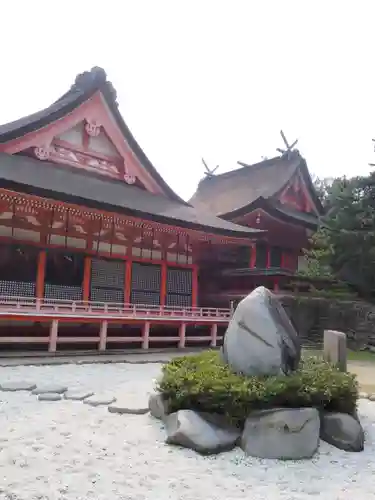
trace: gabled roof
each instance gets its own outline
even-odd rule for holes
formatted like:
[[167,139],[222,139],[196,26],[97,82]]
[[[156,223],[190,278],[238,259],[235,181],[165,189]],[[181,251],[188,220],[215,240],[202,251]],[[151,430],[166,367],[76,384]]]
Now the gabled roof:
[[182,204],[187,205],[166,183],[157,171],[139,145],[130,131],[119,111],[116,92],[112,85],[107,79],[105,71],[101,68],[95,66],[91,70],[78,75],[69,91],[67,92],[54,103],[50,106],[40,111],[12,122],[0,126],[0,144],[22,137],[27,134],[43,128],[55,121],[64,117],[77,108],[92,97],[96,92],[100,92],[113,115],[117,124],[130,147],[142,165],[161,188],[164,194],[169,198]]
[[189,202],[199,210],[208,210],[220,217],[229,218],[247,210],[251,210],[253,204],[260,199],[269,200],[275,198],[287,184],[299,168],[306,186],[318,212],[322,213],[323,209],[314,189],[305,161],[297,151],[293,151],[288,155],[272,158],[253,165],[248,165],[238,161],[242,168],[203,179],[199,184],[196,192]]
[[60,201],[73,203],[90,208],[136,216],[148,220],[155,220],[159,222],[219,234],[236,238],[251,238],[263,232],[255,229],[247,228],[219,218],[207,211],[201,211],[193,207],[165,197],[148,192],[133,185],[128,185],[118,180],[102,177],[88,177],[78,169],[61,166],[45,161],[40,161],[24,156],[0,153],[0,187],[18,192],[31,194]]

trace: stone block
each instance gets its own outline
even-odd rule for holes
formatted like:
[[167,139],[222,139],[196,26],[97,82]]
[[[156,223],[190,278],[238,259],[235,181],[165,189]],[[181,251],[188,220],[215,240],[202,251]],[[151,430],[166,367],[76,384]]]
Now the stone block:
[[298,459],[311,458],[318,449],[319,441],[320,420],[318,411],[314,408],[276,409],[258,411],[254,412],[247,418],[241,440],[241,447],[247,455],[260,458],[277,459]]
[[238,429],[229,427],[225,425],[219,426],[209,422],[198,413],[191,410],[181,410],[171,414],[166,417],[164,421],[167,433],[167,443],[181,446],[192,449],[202,454],[212,454],[231,449],[235,447],[240,436],[240,432]]
[[13,381],[9,382],[5,382],[0,384],[0,389],[5,392],[27,391],[30,391],[36,388],[36,384],[32,383],[33,382],[21,381]]
[[38,400],[41,401],[60,401],[62,398],[62,394],[58,393],[55,393],[50,392],[46,393],[42,393],[38,395]]
[[346,371],[347,367],[347,343],[346,334],[342,332],[331,330],[324,330],[324,341],[323,356],[325,360],[335,365],[341,371]]
[[364,447],[364,431],[359,421],[350,415],[341,413],[322,413],[321,418],[321,426],[320,435],[321,439],[338,448],[345,451],[358,452],[363,451]]

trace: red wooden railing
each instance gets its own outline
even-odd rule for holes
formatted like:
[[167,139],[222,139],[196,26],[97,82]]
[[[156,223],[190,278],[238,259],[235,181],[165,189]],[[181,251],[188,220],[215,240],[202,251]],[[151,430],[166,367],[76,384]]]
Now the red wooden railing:
[[142,305],[86,301],[72,301],[47,298],[43,299],[27,297],[22,297],[0,296],[0,316],[13,315],[31,316],[88,317],[126,319],[136,319],[148,321],[153,320],[184,320],[193,322],[199,320],[221,322],[228,322],[231,316],[232,311],[227,308],[185,307]]

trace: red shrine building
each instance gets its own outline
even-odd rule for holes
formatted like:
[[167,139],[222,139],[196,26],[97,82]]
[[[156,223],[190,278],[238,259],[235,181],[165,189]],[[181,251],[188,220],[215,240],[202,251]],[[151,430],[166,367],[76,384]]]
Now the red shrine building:
[[152,347],[160,344],[184,346],[207,342],[213,346],[217,345],[231,315],[230,302],[261,283],[277,290],[297,271],[304,248],[322,210],[314,190],[305,161],[296,151],[289,151],[280,157],[216,176],[210,175],[200,182],[196,193],[187,204],[163,180],[134,138],[119,111],[115,91],[102,68],[79,74],[70,89],[48,108],[0,127],[0,350],[5,351],[20,346],[53,352],[66,348],[108,349],[130,347]]

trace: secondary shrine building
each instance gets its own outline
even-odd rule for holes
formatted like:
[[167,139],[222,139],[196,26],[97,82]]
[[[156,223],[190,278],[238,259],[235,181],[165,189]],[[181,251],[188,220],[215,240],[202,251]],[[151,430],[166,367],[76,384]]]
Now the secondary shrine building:
[[[259,283],[277,289],[297,270],[310,233],[315,229],[322,209],[316,196],[306,164],[297,151],[280,157],[202,180],[189,204],[181,199],[163,180],[134,138],[119,111],[115,91],[102,69],[95,68],[79,75],[68,92],[46,109],[11,123],[0,126],[0,351],[17,345],[46,345],[51,352],[58,351],[60,345],[85,344],[105,350],[109,343],[149,347],[150,342],[177,342],[182,348],[190,338],[216,345],[219,331],[229,321],[231,300],[247,293]],[[172,327],[177,333],[165,333]]]

